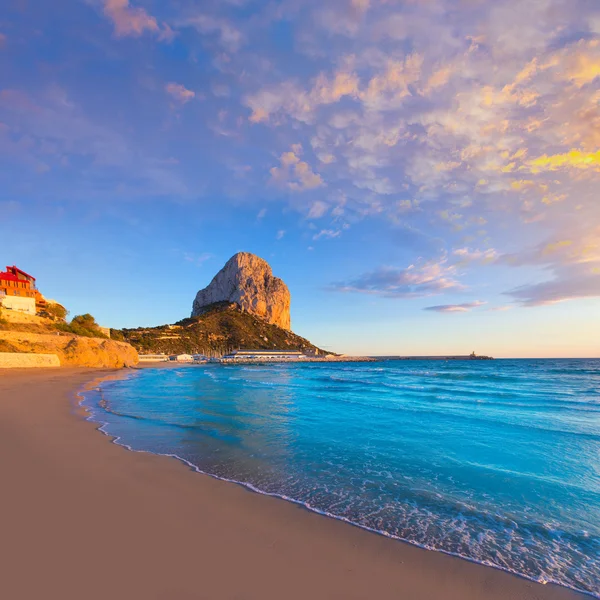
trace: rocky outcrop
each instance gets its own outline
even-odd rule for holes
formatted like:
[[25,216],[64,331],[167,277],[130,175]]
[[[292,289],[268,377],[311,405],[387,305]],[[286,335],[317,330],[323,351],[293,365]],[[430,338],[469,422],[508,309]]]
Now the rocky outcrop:
[[67,334],[42,334],[12,331],[0,331],[0,352],[13,352],[29,354],[53,354],[57,356],[61,366],[106,367],[117,368],[133,366],[138,363],[139,358],[136,350],[130,344],[99,338],[90,338]]
[[290,316],[290,293],[285,283],[280,279],[273,276],[271,267],[265,260],[251,253],[241,252],[232,257],[218,273],[207,287],[197,293],[193,304],[192,317],[200,316],[209,308],[216,303],[225,302],[237,304],[241,310],[287,330],[291,329]]

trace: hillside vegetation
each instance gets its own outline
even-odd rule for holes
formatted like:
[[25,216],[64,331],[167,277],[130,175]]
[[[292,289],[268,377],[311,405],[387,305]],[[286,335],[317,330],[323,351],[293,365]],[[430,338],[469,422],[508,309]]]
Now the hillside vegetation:
[[188,353],[193,354],[197,353],[212,356],[220,356],[234,349],[295,350],[313,353],[328,354],[305,339],[289,331],[268,323],[246,312],[242,312],[235,303],[214,303],[201,316],[185,319],[174,324],[148,328],[111,330],[111,337],[129,342],[141,354],[159,353],[170,354]]

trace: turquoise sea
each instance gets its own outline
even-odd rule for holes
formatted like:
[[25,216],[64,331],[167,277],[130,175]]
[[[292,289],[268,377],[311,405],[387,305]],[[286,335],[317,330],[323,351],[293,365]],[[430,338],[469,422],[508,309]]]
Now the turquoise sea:
[[231,365],[215,364],[135,371],[121,380],[105,382],[84,400],[92,419],[104,423],[102,429],[132,449],[179,456],[202,472],[248,485],[252,489],[302,503],[305,507],[421,546],[501,568],[541,582],[555,582],[600,597],[600,360],[564,360],[426,361],[385,361],[366,363]]

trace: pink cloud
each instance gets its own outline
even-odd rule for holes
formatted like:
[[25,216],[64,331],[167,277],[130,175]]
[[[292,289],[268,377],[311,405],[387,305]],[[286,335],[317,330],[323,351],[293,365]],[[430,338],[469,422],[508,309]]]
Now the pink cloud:
[[197,95],[192,91],[186,88],[183,85],[171,82],[165,86],[166,91],[173,97],[173,99],[182,104],[184,104],[191,100]]
[[473,309],[479,307],[487,303],[481,301],[475,301],[470,303],[454,304],[440,305],[427,307],[423,310],[443,313],[460,313],[469,312]]
[[168,25],[164,24],[162,30],[155,17],[147,13],[145,9],[137,7],[131,7],[128,0],[105,0],[104,9],[105,15],[111,19],[114,25],[115,35],[118,37],[128,37],[126,36],[138,37],[142,35],[147,31],[158,34],[159,40],[170,42],[175,35],[173,31]]
[[351,281],[334,284],[333,289],[344,292],[356,292],[376,295],[393,298],[413,298],[443,293],[447,291],[454,291],[463,290],[464,286],[457,281],[455,277],[456,272],[455,267],[446,265],[446,258],[439,261],[433,261],[419,265],[411,265],[406,268],[384,267],[363,274]]

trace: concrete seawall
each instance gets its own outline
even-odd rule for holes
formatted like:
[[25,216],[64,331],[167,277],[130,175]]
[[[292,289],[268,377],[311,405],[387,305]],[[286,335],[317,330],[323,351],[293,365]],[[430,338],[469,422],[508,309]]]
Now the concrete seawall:
[[60,367],[60,362],[58,356],[55,354],[18,353],[10,353],[0,352],[0,369],[5,368],[26,368],[49,367]]

